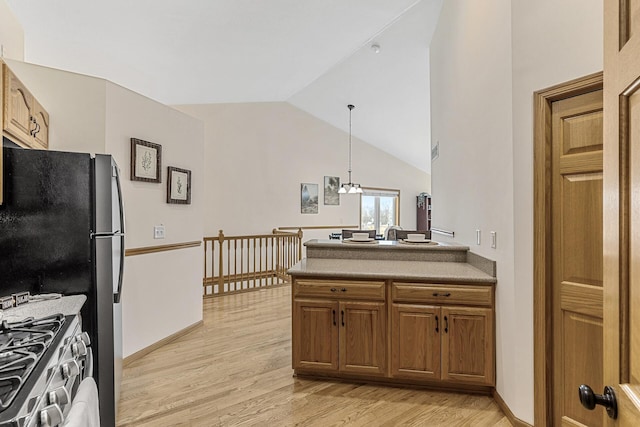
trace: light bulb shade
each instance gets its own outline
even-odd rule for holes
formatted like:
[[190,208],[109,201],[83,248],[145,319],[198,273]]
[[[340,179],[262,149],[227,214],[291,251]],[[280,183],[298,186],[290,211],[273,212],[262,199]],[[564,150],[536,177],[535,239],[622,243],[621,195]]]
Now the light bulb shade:
[[352,186],[348,191],[349,194],[353,194],[357,193],[357,190],[355,186]]
[[342,184],[339,190],[338,191],[339,194],[346,194],[347,192],[345,185],[346,184]]
[[356,193],[363,193],[363,192],[362,188],[358,185],[357,184]]

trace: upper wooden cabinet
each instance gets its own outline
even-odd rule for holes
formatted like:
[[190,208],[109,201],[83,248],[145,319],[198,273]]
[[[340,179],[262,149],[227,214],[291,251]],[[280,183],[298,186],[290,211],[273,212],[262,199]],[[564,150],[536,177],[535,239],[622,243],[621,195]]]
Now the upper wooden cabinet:
[[3,132],[14,142],[27,148],[48,149],[49,115],[27,88],[3,62],[2,66],[3,82]]

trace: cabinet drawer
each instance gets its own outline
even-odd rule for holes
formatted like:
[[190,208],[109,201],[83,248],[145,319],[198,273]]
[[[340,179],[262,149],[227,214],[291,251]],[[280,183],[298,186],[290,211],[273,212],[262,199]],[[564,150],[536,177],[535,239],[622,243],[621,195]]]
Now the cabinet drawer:
[[407,302],[437,304],[455,304],[485,306],[493,306],[493,288],[488,286],[459,285],[457,286],[403,283],[394,283],[392,286],[392,298],[394,302]]
[[337,280],[333,281],[323,280],[303,280],[296,280],[294,284],[294,297],[309,297],[332,298],[362,300],[376,300],[381,301],[385,300],[385,282],[365,281],[355,281]]

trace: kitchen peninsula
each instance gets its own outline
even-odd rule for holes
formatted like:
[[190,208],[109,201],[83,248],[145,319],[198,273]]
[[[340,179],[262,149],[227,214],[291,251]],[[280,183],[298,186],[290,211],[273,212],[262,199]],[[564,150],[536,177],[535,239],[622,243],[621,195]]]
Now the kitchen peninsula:
[[489,392],[495,384],[494,293],[496,281],[496,263],[472,253],[467,246],[442,243],[415,243],[384,241],[361,243],[333,240],[312,240],[305,243],[308,256],[288,271],[292,277],[292,363],[296,375],[433,386],[445,388]]

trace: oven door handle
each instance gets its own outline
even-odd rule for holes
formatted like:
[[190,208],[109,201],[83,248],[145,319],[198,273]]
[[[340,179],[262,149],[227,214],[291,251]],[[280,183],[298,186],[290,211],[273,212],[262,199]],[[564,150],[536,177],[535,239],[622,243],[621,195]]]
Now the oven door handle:
[[85,357],[85,361],[84,368],[82,376],[82,380],[88,377],[93,377],[93,358],[92,349],[93,348],[89,347],[87,349],[87,353]]

